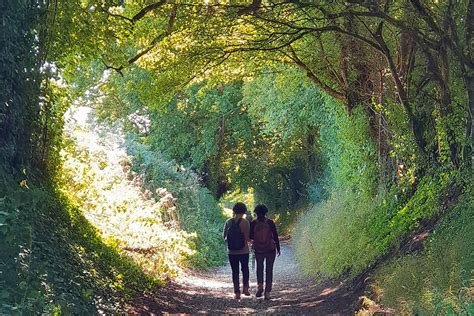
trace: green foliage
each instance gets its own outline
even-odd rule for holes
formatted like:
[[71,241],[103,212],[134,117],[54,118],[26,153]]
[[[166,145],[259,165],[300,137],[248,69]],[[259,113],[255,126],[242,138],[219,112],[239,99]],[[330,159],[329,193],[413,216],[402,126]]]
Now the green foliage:
[[369,138],[369,129],[363,113],[356,109],[349,118],[340,107],[336,107],[328,100],[321,111],[321,121],[325,123],[320,128],[320,143],[327,165],[327,171],[324,178],[313,184],[310,188],[316,191],[316,200],[329,193],[329,197],[313,207],[299,219],[294,235],[295,251],[303,269],[307,274],[322,277],[334,277],[342,275],[354,276],[363,271],[391,248],[395,246],[408,234],[417,227],[420,220],[429,218],[439,211],[444,192],[450,182],[451,173],[443,173],[427,176],[420,181],[413,196],[409,198],[403,178],[393,189],[375,194],[377,174],[375,152]]
[[368,195],[350,191],[335,191],[329,199],[316,205],[307,213],[299,219],[294,235],[296,255],[305,273],[309,275],[321,277],[337,277],[345,274],[349,277],[353,277],[362,272],[379,258],[398,245],[411,232],[418,227],[421,221],[428,219],[442,211],[442,203],[445,197],[445,193],[450,186],[456,183],[449,179],[452,174],[441,174],[435,177],[427,176],[423,178],[413,196],[409,199],[403,198],[403,193],[395,191],[380,194],[373,198]]
[[[143,69],[133,68],[129,78],[113,77],[107,89],[108,96],[105,102],[98,102],[100,116],[113,121],[117,118],[129,125],[132,120],[129,116],[141,112],[151,121],[146,142],[156,151],[184,166],[189,167],[202,176],[205,184],[218,199],[225,190],[254,188],[258,201],[268,203],[272,209],[290,208],[301,200],[305,200],[305,184],[319,173],[316,122],[318,113],[316,109],[323,97],[315,87],[305,79],[302,73],[294,69],[281,67],[278,72],[259,76],[248,82],[235,81],[227,83],[217,83],[213,80],[193,84],[176,95],[171,102],[163,103],[159,100],[145,101],[150,89],[143,89],[153,74]],[[291,81],[296,83],[291,86],[284,84]]]
[[326,186],[326,191],[342,189],[347,189],[364,194],[369,194],[374,192],[377,181],[376,151],[369,135],[369,128],[366,115],[361,107],[356,108],[350,117],[339,104],[329,99],[325,99],[321,113],[320,124],[320,141],[321,150],[327,163],[327,168],[323,185]]
[[426,248],[422,253],[395,258],[379,269],[376,274],[375,290],[381,295],[381,302],[386,306],[395,307],[400,314],[446,314],[469,315],[474,312],[474,303],[473,299],[474,289],[474,244],[471,237],[474,229],[474,204],[472,188],[467,191],[461,199],[437,225],[426,243]]
[[[261,133],[270,137],[268,144],[259,149],[267,156],[271,156],[271,163],[267,163],[266,169],[260,168],[260,174],[264,169],[261,182],[255,181],[256,192],[258,197],[273,204],[281,198],[286,198],[286,194],[290,195],[287,201],[276,205],[283,208],[293,207],[297,200],[291,198],[292,192],[286,193],[284,186],[309,197],[301,200],[322,201],[330,191],[348,187],[359,192],[372,192],[376,186],[377,172],[375,162],[376,153],[369,135],[369,128],[366,115],[361,107],[356,108],[350,116],[339,103],[326,97],[297,70],[284,68],[277,72],[266,74],[255,78],[244,86],[244,99],[254,124],[261,127]],[[275,188],[265,184],[276,183],[282,175],[285,185]],[[300,188],[297,183],[304,184]]]
[[156,288],[159,284],[143,272],[127,258],[118,254],[116,249],[104,244],[96,231],[76,208],[70,205],[64,197],[57,193],[49,190],[36,188],[20,188],[12,182],[2,182],[1,190],[0,237],[0,281],[1,313],[24,313],[28,314],[61,312],[67,314],[84,314],[119,311],[139,292]]
[[320,149],[318,145],[318,124],[321,112],[320,108],[324,98],[320,92],[305,78],[303,73],[290,67],[276,67],[272,69],[268,68],[265,73],[255,77],[243,86],[243,102],[247,108],[253,125],[259,132],[259,140],[256,145],[258,146],[253,157],[253,164],[256,168],[249,170],[254,176],[252,183],[255,190],[256,199],[267,204],[278,212],[286,212],[293,208],[297,208],[306,201],[307,191],[306,184],[317,178],[322,172]]
[[118,254],[117,249],[104,245],[95,228],[57,191],[57,186],[51,184],[60,165],[59,156],[63,123],[62,116],[68,101],[60,89],[61,81],[54,63],[45,63],[47,32],[51,30],[47,22],[46,2],[28,1],[10,1],[0,3],[0,17],[3,23],[0,39],[0,58],[2,65],[0,72],[0,82],[2,86],[0,93],[0,299],[0,314],[86,314],[119,312],[139,292],[147,291],[158,286],[157,282],[145,274],[127,258]]
[[166,188],[177,200],[175,212],[180,228],[189,233],[195,235],[189,241],[195,253],[190,256],[190,262],[197,267],[206,268],[221,264],[225,258],[226,253],[221,235],[221,230],[224,223],[222,212],[210,192],[201,185],[198,177],[194,172],[176,166],[176,164],[165,159],[158,153],[150,150],[148,146],[144,145],[129,137],[126,144],[129,154],[133,157],[132,164],[137,173],[144,174],[144,186],[152,192],[156,192],[160,188]]
[[61,189],[75,205],[77,205],[108,242],[118,247],[127,254],[148,273],[160,279],[166,279],[175,276],[187,262],[187,258],[193,253],[187,240],[193,237],[180,230],[170,216],[174,211],[174,204],[179,203],[165,188],[159,190],[158,200],[153,199],[151,192],[141,188],[142,176],[131,171],[131,162],[125,151],[120,128],[109,127],[98,125],[94,118],[93,112],[85,115],[90,108],[83,107],[78,109],[70,108],[70,120],[75,123],[66,125],[67,144],[62,152],[64,162],[61,174]]
[[34,56],[39,44],[35,36],[39,37],[34,28],[39,22],[38,14],[44,9],[42,4],[35,4],[31,1],[10,1],[0,3],[0,19],[4,22],[2,28],[2,35],[0,39],[0,59],[2,67],[0,69],[0,84],[2,88],[0,92],[0,159],[7,172],[18,171],[29,163],[33,157],[34,144],[40,140],[41,131],[37,124],[39,115],[38,98],[40,91],[40,61]]
[[[472,149],[472,114],[473,110],[472,77],[472,10],[467,10],[470,1],[445,2],[435,1],[387,2],[385,9],[371,2],[300,3],[292,1],[246,7],[243,2],[211,4],[203,3],[87,0],[79,1],[11,1],[0,4],[0,17],[4,27],[0,42],[0,86],[0,121],[1,195],[0,223],[2,262],[0,296],[4,310],[17,308],[26,313],[93,313],[100,309],[113,312],[123,303],[120,298],[131,287],[144,290],[151,281],[112,248],[105,246],[86,220],[54,189],[43,189],[58,178],[63,113],[70,102],[84,101],[98,107],[103,120],[120,121],[136,134],[151,135],[141,143],[130,139],[128,145],[136,174],[144,173],[145,194],[157,200],[177,198],[176,209],[150,204],[151,213],[136,222],[142,231],[149,222],[154,229],[173,222],[188,233],[176,239],[151,234],[146,237],[186,254],[189,243],[196,252],[190,259],[196,266],[210,266],[222,262],[224,254],[220,231],[224,219],[213,197],[220,197],[231,183],[236,191],[253,188],[255,201],[268,203],[271,209],[279,210],[282,223],[293,217],[290,208],[302,209],[308,200],[319,203],[302,216],[296,228],[297,253],[307,273],[320,276],[355,275],[399,243],[424,220],[438,215],[447,189],[456,179],[460,164],[472,164],[472,150],[460,155],[462,147]],[[110,170],[100,154],[97,164],[87,165],[88,155],[79,163],[83,177],[68,196],[77,204],[96,211],[131,217],[139,201],[112,203],[101,199],[101,193],[122,187],[120,181],[101,181],[98,170]],[[305,75],[323,91],[339,101],[329,100],[306,79]],[[164,271],[170,264],[162,257],[155,260]],[[449,312],[449,303],[439,299],[439,310]],[[304,74],[280,65],[289,63],[302,69]],[[200,175],[212,193],[201,187]],[[99,180],[88,190],[86,181]],[[147,120],[152,119],[152,131],[148,130]],[[64,94],[63,83],[72,88]],[[111,242],[123,243],[123,236]],[[115,225],[115,236],[122,234]],[[255,69],[266,72],[257,76]]]
[[[188,84],[203,81],[224,84],[243,77],[255,77],[255,70],[265,70],[265,66],[288,64],[300,67],[320,89],[343,103],[350,112],[354,106],[362,106],[367,113],[373,140],[379,140],[380,147],[396,133],[398,126],[387,119],[389,111],[395,111],[407,132],[394,136],[403,138],[402,151],[416,151],[420,159],[416,167],[422,168],[432,160],[449,167],[459,165],[460,147],[471,147],[469,119],[473,100],[465,91],[472,79],[472,57],[469,53],[470,24],[457,21],[471,21],[468,0],[452,3],[429,1],[422,3],[388,3],[384,10],[379,5],[362,2],[307,3],[303,6],[290,0],[278,5],[247,6],[243,3],[196,4],[159,2],[133,1],[118,3],[89,0],[85,1],[61,1],[58,10],[54,14],[58,22],[50,27],[54,40],[50,48],[67,78],[73,82],[78,72],[90,73],[96,82],[100,81],[101,70],[107,69],[123,76],[116,92],[130,93],[135,100],[133,106],[125,106],[126,110],[147,107],[161,107],[178,94],[186,90]],[[276,111],[265,111],[274,127],[281,131],[285,123],[282,104],[287,104],[289,123],[281,137],[292,135],[294,131],[304,130],[313,119],[311,112],[294,112],[301,100],[307,99],[307,94],[295,99],[284,93],[277,96],[270,90],[264,96],[269,96]],[[291,81],[283,76],[272,86],[285,92],[293,90],[301,91],[301,81]],[[425,28],[425,32],[413,36],[412,24],[418,28]],[[378,99],[380,109],[374,109],[373,102]],[[416,160],[416,157],[406,156],[402,160]],[[120,112],[121,102],[117,102],[116,113]],[[410,161],[408,168],[415,168]],[[424,49],[411,50],[415,46]],[[465,156],[463,162],[470,163]],[[89,33],[91,24],[94,32]],[[387,157],[381,157],[383,163]]]
[[334,191],[329,199],[316,205],[300,218],[296,226],[293,236],[297,259],[304,273],[319,278],[340,276],[349,271],[353,277],[364,269],[380,255],[372,241],[370,229],[366,222],[369,215],[377,210],[373,207],[367,206],[375,204],[367,198],[348,191]]
[[275,135],[273,141],[273,145],[278,148],[281,152],[278,159],[284,159],[285,151],[283,150],[296,140],[304,139],[309,133],[313,132],[320,120],[320,108],[324,101],[324,97],[312,83],[306,78],[302,72],[294,68],[279,66],[281,67],[268,68],[266,73],[260,74],[244,85],[243,90],[244,97],[243,101],[247,107],[254,124],[261,126],[261,133],[268,135]]
[[154,149],[183,165],[188,166],[203,176],[204,181],[213,194],[218,198],[228,189],[230,183],[243,187],[247,185],[246,181],[250,176],[246,169],[252,164],[245,158],[245,154],[251,155],[255,133],[250,123],[249,117],[241,103],[241,81],[227,84],[210,87],[203,83],[193,85],[179,95],[163,109],[151,112],[151,133],[148,141]]

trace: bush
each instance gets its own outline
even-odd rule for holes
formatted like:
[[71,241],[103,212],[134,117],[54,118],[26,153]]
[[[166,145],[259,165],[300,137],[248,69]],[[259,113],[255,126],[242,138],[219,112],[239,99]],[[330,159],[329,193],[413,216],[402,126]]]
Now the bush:
[[193,172],[166,160],[158,152],[153,152],[145,145],[140,143],[129,137],[126,143],[129,153],[133,158],[133,165],[136,172],[144,175],[144,186],[152,192],[156,192],[160,188],[166,188],[176,199],[176,215],[181,229],[187,232],[191,236],[189,240],[191,249],[196,250],[189,258],[191,264],[197,267],[206,268],[218,265],[224,262],[226,253],[222,236],[222,228],[224,224],[223,212],[209,191],[201,185],[199,177]]
[[[175,276],[190,262],[200,266],[215,265],[223,255],[208,253],[219,248],[221,224],[216,221],[221,213],[214,200],[200,185],[196,176],[191,172],[179,169],[171,162],[165,160],[130,138],[127,142],[129,151],[135,156],[128,156],[121,128],[98,124],[93,115],[81,115],[91,110],[84,107],[70,110],[75,123],[66,125],[67,145],[62,152],[64,166],[61,179],[63,192],[82,210],[84,214],[99,230],[108,243],[118,247],[132,258],[147,272],[162,280]],[[211,209],[217,214],[206,214]],[[205,251],[202,255],[198,249]],[[205,227],[207,221],[210,225]]]
[[84,217],[79,210],[68,203],[66,199],[52,189],[20,187],[13,182],[2,182],[0,189],[0,273],[0,314],[79,314],[114,313],[119,311],[139,293],[159,286],[155,279],[144,274],[141,269],[128,258],[119,254],[116,248],[104,244],[97,231]]
[[362,197],[350,191],[340,191],[334,192],[329,199],[314,206],[298,220],[294,232],[293,238],[296,257],[304,273],[314,277],[331,277],[338,276],[351,269],[354,273],[363,269],[377,256],[377,252],[371,243],[368,235],[362,233],[366,227],[365,220],[374,209],[366,206],[374,204],[369,202],[367,197]]
[[92,126],[88,126],[85,122],[80,122],[72,127],[67,125],[68,144],[62,152],[64,162],[61,177],[61,189],[68,197],[99,230],[108,243],[118,247],[132,258],[146,271],[161,279],[173,277],[186,265],[188,257],[193,253],[188,241],[192,237],[166,218],[172,210],[175,202],[172,194],[165,189],[160,189],[160,194],[155,194],[158,199],[153,198],[153,193],[141,187],[143,181],[141,175],[132,173],[129,158],[121,146],[120,129],[104,129],[99,136]]

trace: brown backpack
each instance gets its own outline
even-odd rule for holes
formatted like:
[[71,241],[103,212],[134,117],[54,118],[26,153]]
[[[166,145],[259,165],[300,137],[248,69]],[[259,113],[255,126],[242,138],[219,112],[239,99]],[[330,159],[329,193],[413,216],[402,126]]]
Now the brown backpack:
[[265,221],[256,220],[255,222],[253,238],[253,249],[258,253],[266,253],[271,252],[275,250],[276,246],[268,219],[263,220]]

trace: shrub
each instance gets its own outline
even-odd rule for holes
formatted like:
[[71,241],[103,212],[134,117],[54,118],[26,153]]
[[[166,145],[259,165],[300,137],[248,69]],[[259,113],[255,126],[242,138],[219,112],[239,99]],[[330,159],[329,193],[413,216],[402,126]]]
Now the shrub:
[[[62,174],[62,191],[82,210],[85,215],[99,230],[108,243],[118,247],[132,258],[146,271],[161,279],[173,277],[190,262],[203,266],[217,264],[211,260],[219,258],[208,252],[217,250],[221,238],[220,225],[214,220],[220,217],[203,216],[209,210],[220,211],[214,200],[200,185],[196,176],[190,172],[177,169],[174,164],[149,151],[146,147],[130,139],[127,144],[130,151],[136,157],[128,157],[120,128],[98,124],[90,113],[81,118],[80,112],[87,113],[87,108],[83,107],[72,111],[76,123],[66,125],[67,145],[63,151],[64,168]],[[198,247],[202,247],[204,254],[199,253]],[[212,224],[204,228],[206,222]],[[191,218],[191,214],[198,215]]]
[[196,250],[189,258],[191,264],[197,267],[207,268],[221,264],[224,260],[226,254],[222,234],[222,228],[224,224],[224,217],[221,209],[209,191],[201,185],[199,177],[193,172],[166,160],[158,153],[150,150],[147,146],[136,141],[130,136],[126,143],[129,154],[133,157],[132,162],[136,172],[144,175],[144,186],[152,192],[156,192],[157,189],[164,187],[176,198],[176,213],[180,228],[190,234],[189,240],[191,249]]
[[154,278],[144,274],[141,269],[128,258],[119,254],[116,248],[105,245],[98,232],[84,217],[80,211],[69,203],[66,198],[52,189],[29,187],[19,187],[12,182],[2,182],[0,186],[0,271],[0,314],[80,314],[117,313],[141,291],[147,291],[159,285]]

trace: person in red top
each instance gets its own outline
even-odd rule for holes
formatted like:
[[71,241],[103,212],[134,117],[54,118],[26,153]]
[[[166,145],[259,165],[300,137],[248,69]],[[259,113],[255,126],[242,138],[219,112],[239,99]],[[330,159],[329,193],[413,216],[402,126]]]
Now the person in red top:
[[[267,218],[268,209],[264,204],[260,204],[255,207],[254,212],[256,214],[257,218],[250,223],[250,239],[253,241],[252,246],[257,264],[257,277],[258,289],[256,293],[256,297],[261,297],[263,293],[266,300],[270,299],[270,293],[272,289],[273,273],[273,265],[277,254],[280,255],[280,245],[278,235],[275,224],[271,219]],[[263,276],[264,262],[265,264],[265,292],[264,292],[263,281]]]

